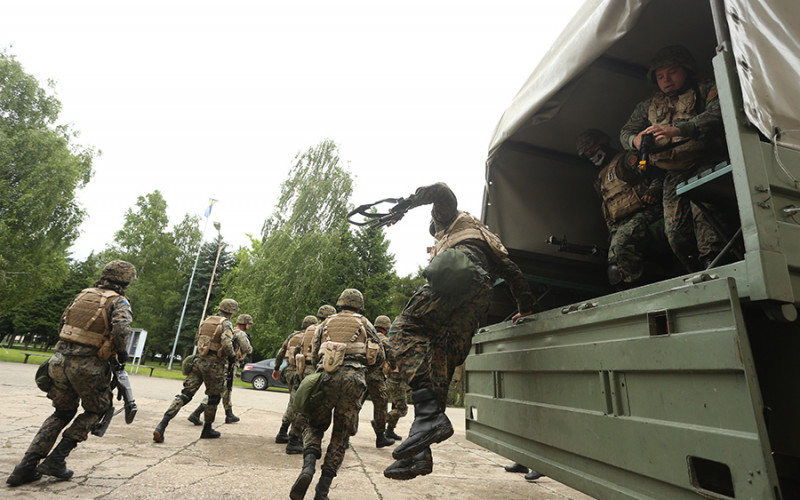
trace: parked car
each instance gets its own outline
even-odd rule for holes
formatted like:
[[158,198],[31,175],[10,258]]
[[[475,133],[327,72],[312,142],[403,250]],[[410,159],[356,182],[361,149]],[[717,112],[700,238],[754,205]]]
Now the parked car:
[[[253,388],[257,390],[266,390],[269,386],[287,388],[286,384],[280,380],[272,380],[272,374],[275,364],[275,358],[270,358],[254,363],[248,363],[243,367],[241,375],[241,380],[247,383],[251,383]],[[285,359],[281,366],[282,370],[287,364]]]

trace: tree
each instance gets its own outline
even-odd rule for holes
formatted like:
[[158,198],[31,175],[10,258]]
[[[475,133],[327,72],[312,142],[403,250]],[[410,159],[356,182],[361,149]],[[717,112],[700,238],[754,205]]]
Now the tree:
[[[78,228],[86,215],[75,199],[75,192],[88,183],[92,175],[92,162],[96,154],[94,150],[74,143],[78,134],[66,125],[55,125],[61,108],[60,102],[39,85],[35,77],[26,73],[15,57],[2,51],[0,55],[0,310],[8,311],[34,299],[48,289],[58,288],[67,273],[67,250],[78,236]],[[49,82],[48,86],[52,91],[53,83]]]
[[186,252],[200,244],[201,235],[197,227],[197,218],[187,216],[172,232],[168,230],[167,204],[159,190],[137,198],[136,209],[129,209],[125,215],[124,228],[115,233],[116,244],[103,253],[105,260],[118,258],[129,261],[136,266],[138,278],[129,288],[128,293],[134,312],[134,326],[148,330],[148,346],[151,351],[165,353],[170,352],[179,315],[181,311],[189,274],[193,263],[194,251],[189,258]]
[[239,301],[241,310],[253,316],[255,321],[252,332],[255,357],[273,354],[291,331],[298,329],[303,317],[314,313],[322,303],[334,303],[342,287],[336,272],[338,254],[341,250],[341,240],[347,233],[346,215],[353,182],[348,170],[343,166],[335,142],[325,139],[318,145],[298,154],[286,180],[281,184],[281,195],[272,216],[265,221],[261,240],[252,239],[251,248],[241,250],[236,257],[237,265],[226,281],[226,295]]

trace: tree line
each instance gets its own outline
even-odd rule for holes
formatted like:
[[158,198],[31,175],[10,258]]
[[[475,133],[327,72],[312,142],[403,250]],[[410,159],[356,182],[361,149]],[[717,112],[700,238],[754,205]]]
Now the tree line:
[[255,317],[251,331],[255,360],[273,357],[287,335],[300,327],[303,316],[315,314],[320,304],[334,304],[340,292],[347,287],[359,288],[366,298],[365,314],[371,321],[380,314],[397,315],[423,279],[418,275],[398,277],[383,230],[351,229],[345,217],[352,204],[353,178],[340,156],[337,144],[327,139],[297,154],[284,182],[274,212],[265,218],[260,237],[251,237],[249,245],[232,251],[219,239],[203,243],[199,216],[186,214],[182,220],[171,224],[167,215],[167,202],[158,190],[139,196],[135,205],[127,210],[112,244],[79,261],[71,259],[68,251],[87,215],[76,202],[76,192],[91,181],[96,150],[77,143],[77,131],[57,123],[61,103],[31,75],[26,74],[15,56],[0,51],[0,334],[7,345],[17,337],[51,346],[57,341],[60,317],[74,295],[95,282],[105,262],[118,258],[135,264],[139,278],[127,289],[134,313],[133,327],[148,330],[146,350],[149,356],[160,354],[162,361],[171,352],[198,251],[199,255],[175,353],[190,354],[206,300],[217,252],[221,249],[214,282],[210,289],[207,315],[213,313],[222,297],[238,300],[241,312]]

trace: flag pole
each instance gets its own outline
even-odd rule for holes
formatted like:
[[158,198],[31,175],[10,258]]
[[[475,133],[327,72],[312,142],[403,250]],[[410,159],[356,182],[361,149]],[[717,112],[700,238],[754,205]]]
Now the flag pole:
[[168,370],[171,370],[179,337],[187,306],[190,292],[203,243],[205,233],[212,207],[218,200],[211,198],[209,200],[209,206],[204,214],[206,219],[203,229],[200,242],[198,248],[188,287],[177,330],[171,352],[169,361]]

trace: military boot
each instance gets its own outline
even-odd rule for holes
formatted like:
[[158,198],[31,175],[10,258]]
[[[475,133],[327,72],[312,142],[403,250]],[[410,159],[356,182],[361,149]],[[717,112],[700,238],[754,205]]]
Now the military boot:
[[275,438],[275,443],[281,444],[288,443],[289,437],[287,433],[290,423],[282,423],[279,432]]
[[431,389],[426,388],[413,391],[412,395],[415,408],[415,418],[410,430],[408,438],[393,451],[392,456],[397,460],[414,457],[430,445],[444,441],[453,435],[454,431],[452,425],[440,404],[435,392]]
[[218,407],[214,406],[206,405],[204,413],[204,425],[201,434],[200,439],[211,439],[218,438],[222,435],[220,433],[212,428],[212,424],[214,421],[217,408]]
[[382,448],[382,447],[394,445],[395,441],[385,435],[385,430],[380,430],[374,420],[372,420],[371,423],[376,435],[376,448]]
[[42,457],[39,453],[26,453],[21,461],[14,469],[11,475],[8,477],[6,482],[11,486],[17,486],[35,481],[41,478],[42,474],[36,470],[37,466]]
[[61,441],[50,453],[41,464],[38,464],[37,471],[45,475],[53,476],[62,480],[69,480],[73,475],[73,471],[66,467],[65,459],[77,445],[77,441],[71,438],[63,437]]
[[521,464],[515,462],[513,465],[508,465],[503,468],[508,472],[517,473],[522,473],[527,474],[529,471],[528,467],[525,466]]
[[316,454],[312,451],[306,451],[303,458],[303,467],[298,477],[290,490],[290,498],[293,500],[301,500],[303,499],[315,472],[315,464],[317,459]]
[[188,420],[197,426],[203,425],[203,422],[200,417],[204,411],[205,405],[201,403],[197,408],[197,409],[192,412],[188,418]]
[[294,434],[290,433],[289,435],[288,442],[285,449],[286,454],[302,454],[304,450],[303,445],[302,438]]
[[165,430],[168,424],[172,417],[165,415],[157,426],[154,430],[153,434],[153,438],[154,442],[159,443],[164,442],[164,438]]
[[432,472],[433,466],[432,453],[429,446],[421,452],[413,457],[399,460],[392,464],[384,470],[384,476],[391,479],[400,480],[408,480],[421,475],[426,475]]
[[391,426],[387,425],[387,428],[385,432],[385,436],[388,438],[393,439],[396,441],[400,441],[404,438],[403,437],[395,433],[394,428],[394,426]]
[[240,421],[240,418],[233,414],[232,408],[225,408],[226,416],[225,422],[226,424],[235,423]]
[[327,470],[323,470],[321,477],[316,486],[314,500],[329,500],[327,496],[333,479],[335,477],[335,473],[333,473]]
[[529,473],[528,473],[524,476],[527,481],[534,481],[542,477],[545,477],[545,475],[536,471],[532,469],[531,469]]

